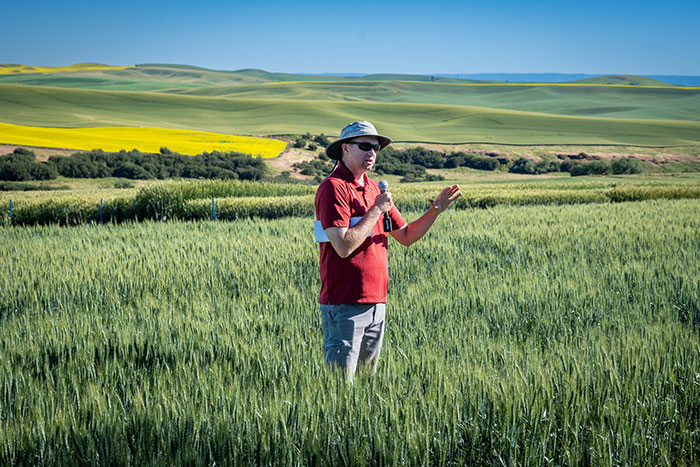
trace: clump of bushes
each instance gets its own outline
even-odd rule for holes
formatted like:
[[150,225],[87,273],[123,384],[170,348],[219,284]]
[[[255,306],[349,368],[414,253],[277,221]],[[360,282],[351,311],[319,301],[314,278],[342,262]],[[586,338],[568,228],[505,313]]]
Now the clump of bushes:
[[514,162],[514,164],[510,167],[509,172],[513,173],[528,174],[541,174],[561,171],[561,163],[557,161],[544,161],[534,162],[528,159],[520,158]]
[[[382,150],[373,170],[380,176],[386,174],[401,175],[401,182],[409,182],[443,180],[444,177],[427,173],[427,169],[453,168],[462,166],[482,170],[495,170],[501,166],[500,162],[493,158],[479,156],[462,152],[452,153],[448,155],[420,147],[400,150],[389,147]],[[330,162],[325,153],[320,153],[315,160],[293,164],[294,170],[304,175],[313,176],[316,181],[320,181],[332,171],[334,164]],[[321,138],[314,140],[325,146],[330,142],[321,134]]]
[[644,172],[644,167],[642,162],[636,159],[630,158],[625,158],[615,159],[610,162],[600,160],[589,162],[579,162],[589,156],[584,153],[578,155],[573,157],[574,160],[556,161],[545,161],[535,162],[525,158],[521,158],[515,161],[509,169],[510,173],[533,174],[539,174],[555,172],[567,172],[574,176],[594,175],[617,174],[636,174]]
[[330,146],[331,140],[322,133],[321,134],[314,137],[314,142],[315,142],[322,147],[326,148],[329,144]]
[[468,167],[480,170],[496,170],[501,164],[495,159],[462,152],[454,152],[446,155],[439,152],[420,147],[403,150],[392,148],[385,148],[376,162],[375,171],[379,174],[391,174],[404,176],[400,181],[404,182],[442,180],[442,176],[428,174],[426,169],[434,169],[464,167]]
[[215,151],[194,156],[181,155],[162,146],[160,154],[141,153],[137,150],[114,152],[105,152],[99,149],[86,152],[79,152],[67,157],[53,156],[46,162],[38,162],[33,152],[20,148],[16,149],[12,154],[0,157],[0,180],[11,181],[45,180],[54,179],[59,175],[70,178],[93,178],[116,177],[131,179],[156,179],[179,178],[262,180],[266,173],[266,167],[262,159],[239,153]]
[[306,148],[311,151],[315,151],[319,146],[324,148],[328,146],[331,142],[329,138],[322,133],[316,136],[313,136],[308,132],[304,134],[297,137],[293,146],[296,148]]
[[593,161],[593,162],[574,164],[570,171],[571,176],[594,175],[602,175],[606,174],[610,172],[610,166],[607,162],[603,161]]
[[11,154],[0,156],[0,180],[9,181],[21,181],[44,180],[55,179],[58,175],[56,169],[50,165],[43,163],[37,161],[34,153],[23,148],[16,148]]
[[317,157],[310,161],[303,161],[292,165],[294,169],[301,174],[313,177],[316,182],[321,182],[333,169],[335,165],[328,157],[325,153],[319,153]]
[[635,174],[644,173],[644,167],[642,162],[637,159],[627,158],[613,159],[610,164],[612,174]]

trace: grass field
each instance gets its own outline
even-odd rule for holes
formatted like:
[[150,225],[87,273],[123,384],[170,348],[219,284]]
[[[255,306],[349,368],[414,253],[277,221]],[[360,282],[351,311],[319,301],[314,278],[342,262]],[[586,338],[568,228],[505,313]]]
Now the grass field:
[[[155,91],[196,87],[221,86],[239,84],[258,84],[276,81],[305,80],[303,79],[316,80],[321,78],[309,76],[267,72],[260,70],[217,71],[192,66],[160,64],[144,64],[122,69],[96,70],[78,66],[74,70],[50,74],[24,73],[0,75],[0,83],[8,83],[88,89],[146,91]],[[17,65],[7,65],[7,69],[17,68]],[[36,67],[24,67],[30,69]]]
[[[209,464],[424,465],[437,464],[696,465],[700,460],[700,202],[696,200],[565,206],[502,207],[447,212],[423,241],[407,249],[391,243],[388,331],[378,373],[373,379],[361,372],[352,387],[343,384],[323,365],[318,295],[317,251],[309,217],[229,222],[150,223],[110,226],[5,228],[0,239],[0,255],[11,260],[0,262],[0,461],[3,465],[48,464]],[[409,221],[419,214],[404,212]]]
[[63,127],[123,126],[169,128],[247,135],[290,135],[308,132],[333,136],[350,120],[367,119],[398,141],[450,143],[662,146],[700,145],[700,88],[668,86],[653,81],[622,77],[612,80],[625,85],[610,85],[593,82],[542,84],[488,83],[446,78],[434,83],[429,76],[399,75],[371,75],[363,77],[332,77],[267,73],[261,70],[215,71],[194,67],[167,65],[140,65],[126,69],[106,70],[78,70],[60,73],[21,73],[0,76],[0,102],[4,123],[32,126]]
[[415,103],[445,105],[459,105],[573,116],[683,120],[700,120],[700,88],[634,87],[564,84],[470,84],[391,81],[349,81],[309,82],[271,82],[264,85],[238,85],[223,87],[205,87],[166,91],[172,93],[191,95],[265,99],[274,98],[310,100],[341,100],[349,102],[376,102]]
[[102,126],[141,126],[186,129],[231,134],[257,135],[298,134],[308,132],[336,135],[347,122],[361,118],[368,119],[397,141],[429,141],[451,143],[474,142],[522,144],[618,144],[651,146],[700,145],[700,121],[633,119],[613,119],[560,115],[454,105],[266,99],[241,99],[183,96],[154,93],[92,91],[14,85],[0,85],[0,106],[7,112],[6,123],[36,126],[71,127]]

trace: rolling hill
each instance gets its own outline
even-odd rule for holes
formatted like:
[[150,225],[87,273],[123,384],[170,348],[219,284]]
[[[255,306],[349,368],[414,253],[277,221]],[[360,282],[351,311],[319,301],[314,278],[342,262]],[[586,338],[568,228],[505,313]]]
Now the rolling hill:
[[653,78],[640,76],[622,75],[609,75],[605,76],[601,76],[572,81],[570,83],[587,84],[617,85],[632,86],[644,86],[667,87],[673,87],[673,85]]
[[239,98],[313,100],[330,100],[352,102],[416,103],[446,105],[462,105],[574,116],[687,120],[700,121],[700,89],[692,89],[635,87],[621,88],[606,86],[570,85],[548,85],[468,84],[392,81],[357,81],[282,82],[258,85],[218,86],[167,90],[163,92],[197,96]]
[[0,85],[0,105],[9,123],[26,125],[66,127],[105,126],[144,126],[187,129],[246,135],[266,135],[297,134],[307,132],[335,135],[347,122],[362,118],[371,120],[397,140],[453,143],[462,142],[486,142],[516,144],[592,144],[673,145],[700,144],[700,122],[652,119],[615,119],[557,115],[461,105],[356,101],[202,97],[159,93],[79,90],[19,85]]
[[141,126],[187,129],[249,135],[288,135],[308,132],[335,135],[344,124],[355,119],[369,119],[398,140],[451,143],[464,142],[495,142],[509,144],[617,144],[658,146],[700,144],[700,88],[673,87],[653,80],[626,76],[614,78],[615,85],[588,80],[561,84],[488,83],[451,78],[409,75],[327,76],[272,73],[261,70],[218,71],[183,65],[148,64],[125,68],[98,68],[89,65],[60,72],[20,72],[0,75],[0,120],[6,123],[37,126],[74,127],[103,126]]

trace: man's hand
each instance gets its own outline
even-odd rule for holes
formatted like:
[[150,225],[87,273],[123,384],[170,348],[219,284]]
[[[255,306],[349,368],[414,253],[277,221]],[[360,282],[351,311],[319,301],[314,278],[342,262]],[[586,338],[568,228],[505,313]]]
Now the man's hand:
[[454,200],[455,200],[462,195],[459,185],[447,186],[449,187],[444,188],[435,200],[433,200],[433,208],[437,213],[441,213],[448,209]]
[[384,213],[390,211],[393,205],[391,193],[390,192],[386,192],[381,194],[377,197],[373,206],[379,209],[381,213]]

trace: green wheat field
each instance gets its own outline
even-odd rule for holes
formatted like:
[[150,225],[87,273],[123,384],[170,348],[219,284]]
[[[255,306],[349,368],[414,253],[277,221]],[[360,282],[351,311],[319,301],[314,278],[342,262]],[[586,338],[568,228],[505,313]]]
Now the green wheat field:
[[[641,77],[604,77],[566,84],[514,84],[406,75],[373,75],[357,78],[281,74],[254,70],[221,72],[186,66],[153,64],[118,68],[79,65],[58,72],[0,64],[0,122],[39,127],[132,126],[293,138],[308,132],[333,137],[352,120],[367,119],[403,145],[434,143],[520,157],[521,153],[552,160],[558,152],[645,156],[648,174],[571,177],[567,174],[528,176],[461,169],[437,169],[445,181],[401,184],[399,175],[388,175],[395,201],[408,221],[418,218],[443,186],[459,182],[464,194],[421,241],[407,249],[390,240],[387,333],[376,376],[360,370],[352,386],[324,365],[319,304],[318,247],[313,240],[314,185],[266,182],[77,180],[61,178],[36,184],[30,192],[10,183],[0,195],[0,465],[320,465],[700,465],[700,176],[694,172],[700,151],[700,88],[674,86]],[[673,157],[673,171],[660,165]]]
[[318,247],[313,243],[310,217],[238,220],[234,222],[150,222],[101,225],[9,227],[0,235],[0,459],[2,465],[46,464],[335,465],[559,464],[572,465],[698,465],[700,452],[700,201],[688,199],[569,205],[505,206],[448,211],[421,242],[408,249],[391,242],[387,338],[376,377],[362,371],[350,387],[324,366],[318,304]]

